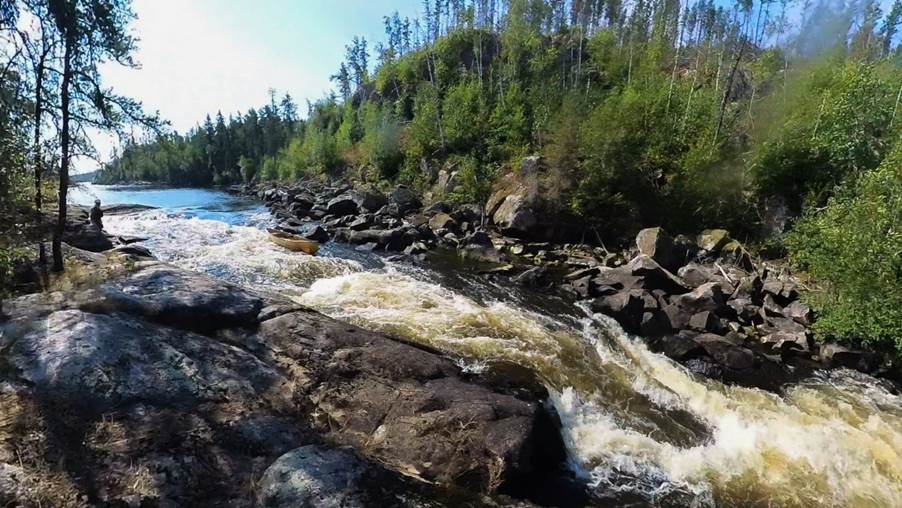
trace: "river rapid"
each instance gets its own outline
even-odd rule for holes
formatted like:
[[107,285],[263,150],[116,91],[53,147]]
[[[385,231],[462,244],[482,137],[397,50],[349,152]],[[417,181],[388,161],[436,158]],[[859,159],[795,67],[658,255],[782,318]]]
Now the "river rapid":
[[417,268],[338,244],[325,244],[316,258],[292,253],[269,242],[264,229],[274,221],[260,203],[214,191],[87,186],[71,190],[72,203],[89,204],[98,196],[105,204],[134,203],[160,207],[137,214],[104,218],[108,233],[150,238],[145,245],[164,261],[262,291],[278,293],[338,319],[405,338],[443,351],[466,369],[478,371],[500,362],[516,364],[533,370],[549,390],[551,403],[559,416],[572,468],[614,504],[665,506],[818,506],[887,507],[902,506],[902,399],[865,374],[844,370],[821,372],[778,395],[759,390],[728,386],[696,377],[666,357],[650,352],[640,339],[626,335],[614,321],[545,295],[486,281],[467,266],[444,261]]

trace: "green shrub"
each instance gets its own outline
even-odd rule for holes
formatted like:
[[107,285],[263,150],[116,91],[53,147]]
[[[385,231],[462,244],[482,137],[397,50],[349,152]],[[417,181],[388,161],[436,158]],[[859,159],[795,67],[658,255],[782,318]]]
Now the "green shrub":
[[482,89],[479,82],[475,80],[470,80],[450,87],[444,99],[442,109],[442,122],[445,139],[451,150],[467,151],[472,150],[474,145],[479,144],[485,134],[485,106],[482,96]]
[[393,179],[398,172],[403,160],[403,155],[400,144],[401,127],[389,112],[370,102],[364,108],[364,134],[362,144],[366,158],[379,172],[384,179]]
[[795,261],[817,278],[823,287],[808,294],[812,304],[821,312],[816,327],[819,334],[847,340],[894,347],[902,355],[902,142],[897,142],[895,148],[877,169],[848,184],[833,197],[822,212],[808,212],[788,237],[786,242]]

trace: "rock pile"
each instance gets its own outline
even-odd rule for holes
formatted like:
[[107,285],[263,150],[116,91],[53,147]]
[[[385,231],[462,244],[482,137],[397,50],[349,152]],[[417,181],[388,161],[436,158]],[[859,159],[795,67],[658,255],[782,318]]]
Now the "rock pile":
[[493,265],[480,270],[489,277],[509,277],[516,283],[584,302],[587,309],[614,317],[626,331],[645,337],[655,347],[703,375],[729,382],[772,389],[815,368],[843,366],[881,375],[895,376],[897,368],[887,373],[879,355],[834,345],[823,347],[812,339],[813,311],[801,301],[798,281],[785,270],[758,261],[724,229],[706,230],[691,238],[684,235],[672,236],[659,227],[640,230],[633,248],[619,254],[588,246],[537,241],[530,234],[533,214],[528,197],[535,189],[522,186],[496,194],[487,202],[485,222],[480,207],[469,205],[454,207],[440,202],[423,209],[410,190],[400,185],[390,196],[316,184],[293,189],[268,189],[259,193],[275,215],[285,220],[283,227],[315,240],[331,239],[358,245],[357,249],[395,251],[420,261],[433,248],[453,248],[465,259]]

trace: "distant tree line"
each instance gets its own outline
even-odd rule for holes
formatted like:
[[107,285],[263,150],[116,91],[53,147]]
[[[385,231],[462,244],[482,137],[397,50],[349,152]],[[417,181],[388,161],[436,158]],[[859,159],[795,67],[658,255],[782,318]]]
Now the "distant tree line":
[[204,123],[183,136],[175,132],[155,136],[152,141],[140,143],[130,139],[111,163],[105,166],[98,179],[99,184],[129,181],[163,182],[174,185],[207,186],[256,181],[264,160],[277,156],[303,124],[299,122],[297,106],[289,94],[277,101],[275,91],[271,91],[269,103],[258,109],[251,109],[245,114],[238,114],[225,119],[220,111],[214,120],[207,116]]

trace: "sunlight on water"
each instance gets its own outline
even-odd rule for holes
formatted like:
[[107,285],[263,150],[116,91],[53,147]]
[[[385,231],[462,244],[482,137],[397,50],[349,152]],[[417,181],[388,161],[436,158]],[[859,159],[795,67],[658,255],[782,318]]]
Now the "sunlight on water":
[[391,264],[368,270],[359,262],[330,256],[301,256],[272,245],[252,217],[242,226],[155,211],[108,219],[107,229],[122,234],[151,237],[148,247],[161,259],[238,283],[279,292],[334,317],[444,350],[468,368],[481,369],[491,361],[509,361],[532,369],[549,389],[552,403],[561,417],[563,436],[575,467],[602,491],[634,494],[653,504],[708,506],[900,506],[902,495],[902,401],[865,376],[847,371],[826,372],[790,389],[782,396],[697,379],[678,365],[623,334],[615,323],[601,315],[583,320],[581,327],[501,301],[484,302],[434,283],[437,278],[429,272]]
[[[189,218],[160,210],[155,210],[134,215],[112,216],[104,219],[106,229],[120,235],[128,235],[149,238],[145,245],[159,258],[183,268],[204,272],[235,283],[265,290],[274,290],[296,293],[316,280],[362,270],[361,265],[354,261],[336,258],[306,256],[288,251],[271,243],[267,233],[258,227],[227,224],[216,220]],[[248,222],[253,225],[255,218],[251,217]],[[264,217],[255,219],[263,221]]]

